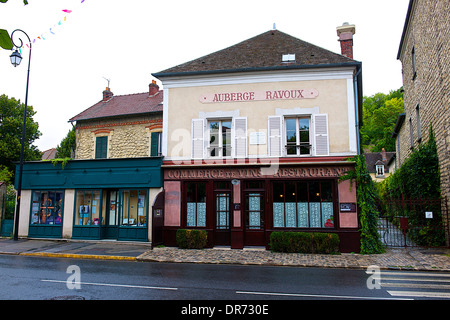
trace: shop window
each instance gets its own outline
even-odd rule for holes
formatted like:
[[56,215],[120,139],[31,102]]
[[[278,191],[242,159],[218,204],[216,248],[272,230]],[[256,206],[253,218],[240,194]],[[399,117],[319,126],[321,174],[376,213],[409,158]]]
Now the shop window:
[[186,183],[186,227],[206,227],[206,183]]
[[334,228],[334,223],[333,200],[332,181],[319,181],[317,182],[273,182],[273,223],[274,227],[283,228]]
[[121,226],[136,226],[141,227],[147,225],[147,192],[144,190],[122,190],[120,197],[120,204],[119,209],[121,212]]
[[77,190],[76,195],[76,200],[75,225],[83,226],[100,225],[100,213],[101,207],[100,194],[100,190]]
[[30,223],[33,225],[62,225],[63,199],[63,191],[33,191],[32,202],[31,215],[31,219]]
[[209,121],[209,146],[208,155],[211,157],[231,157],[231,120],[215,120],[213,121]]

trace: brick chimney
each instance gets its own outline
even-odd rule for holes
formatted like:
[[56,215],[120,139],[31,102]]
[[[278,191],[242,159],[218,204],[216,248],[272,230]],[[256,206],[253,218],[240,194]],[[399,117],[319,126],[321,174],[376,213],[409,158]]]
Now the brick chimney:
[[384,162],[386,162],[387,158],[385,149],[383,147],[381,152],[382,160]]
[[155,79],[154,81],[153,79],[151,84],[149,84],[149,96],[153,96],[159,92],[159,86],[157,85]]
[[343,25],[336,28],[341,48],[341,54],[348,57],[348,58],[353,59],[353,36],[355,33],[355,25],[351,25],[347,22],[344,22]]
[[113,97],[113,93],[111,92],[109,87],[105,87],[107,88],[103,91],[103,102],[105,102],[112,98]]

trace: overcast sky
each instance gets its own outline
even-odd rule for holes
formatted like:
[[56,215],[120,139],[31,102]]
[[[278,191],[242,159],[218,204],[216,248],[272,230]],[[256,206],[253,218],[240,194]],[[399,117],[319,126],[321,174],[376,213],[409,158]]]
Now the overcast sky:
[[[229,0],[225,1],[197,0],[150,1],[144,0],[28,0],[29,5],[23,6],[23,0],[10,0],[5,4],[0,4],[0,29],[5,29],[10,33],[15,29],[22,29],[34,40],[32,52],[28,104],[33,106],[42,136],[35,143],[41,151],[56,147],[71,128],[69,119],[101,100],[103,91],[109,83],[103,78],[110,79],[111,90],[116,95],[146,92],[153,78],[151,74],[227,47],[272,29],[274,22],[277,29],[298,38],[340,54],[336,27],[347,21],[357,27],[354,37],[354,59],[363,62],[363,91],[365,96],[397,89],[402,85],[401,64],[396,58],[407,10],[409,0],[323,0],[305,1]],[[24,58],[21,65],[15,68],[9,63],[11,51],[0,49],[0,93],[25,101],[26,74],[29,50],[25,48],[21,50]]]

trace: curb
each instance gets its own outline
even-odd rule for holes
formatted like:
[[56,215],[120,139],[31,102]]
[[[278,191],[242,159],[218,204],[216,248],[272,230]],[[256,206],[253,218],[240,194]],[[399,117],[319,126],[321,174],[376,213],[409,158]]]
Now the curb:
[[57,253],[37,252],[35,253],[19,253],[18,255],[26,256],[47,257],[66,258],[85,259],[89,259],[110,260],[134,261],[138,260],[135,258],[137,257],[117,256],[98,255],[82,254],[77,254]]

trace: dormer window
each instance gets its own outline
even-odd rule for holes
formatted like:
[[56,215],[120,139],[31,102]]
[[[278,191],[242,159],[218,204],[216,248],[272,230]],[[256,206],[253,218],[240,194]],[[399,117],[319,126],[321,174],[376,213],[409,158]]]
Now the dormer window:
[[376,177],[380,177],[384,176],[384,165],[376,165]]
[[282,57],[282,62],[285,63],[295,62],[295,54],[283,54]]

